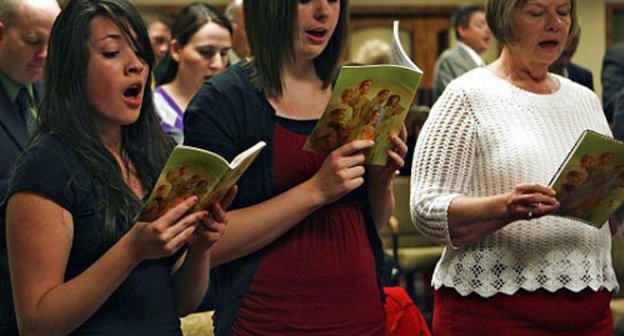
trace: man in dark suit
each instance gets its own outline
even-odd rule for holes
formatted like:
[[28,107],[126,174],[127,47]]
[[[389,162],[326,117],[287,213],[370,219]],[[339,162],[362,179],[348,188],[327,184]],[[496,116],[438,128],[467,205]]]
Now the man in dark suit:
[[231,0],[229,5],[226,8],[224,14],[230,21],[232,25],[232,48],[228,53],[229,65],[232,65],[246,58],[249,54],[249,47],[244,23],[243,0]]
[[480,56],[488,47],[491,32],[487,24],[483,5],[468,5],[459,9],[453,16],[452,21],[456,37],[458,41],[456,46],[446,50],[441,54],[436,63],[434,74],[432,89],[432,100],[434,103],[442,93],[450,81],[458,77],[468,71],[474,68],[486,65]]
[[593,81],[593,74],[589,70],[574,63],[570,62],[565,68],[569,79],[586,87],[593,91],[594,90]]
[[[616,106],[623,106],[622,101],[624,101],[624,41],[620,41],[608,49],[604,57],[602,67],[601,78],[603,89],[603,105],[605,114],[608,120],[614,122],[614,127],[624,128],[624,110],[618,111],[620,120],[616,120]],[[620,136],[624,137],[624,131]],[[621,125],[615,125],[616,122]]]
[[24,148],[35,124],[36,106],[42,96],[40,80],[42,79],[47,50],[48,37],[54,21],[61,9],[55,0],[1,0],[0,13],[0,187],[0,200],[4,197],[11,168],[19,154]]
[[169,48],[172,36],[171,28],[172,24],[172,18],[167,14],[155,11],[146,11],[141,14],[143,20],[146,27],[155,58],[155,63],[153,71],[153,85],[156,86],[167,71],[167,63],[171,61],[166,57],[169,52]]
[[[24,149],[35,125],[36,107],[42,96],[41,84],[38,82],[42,79],[47,50],[48,40],[53,23],[60,10],[57,0],[0,0],[0,203],[4,199],[11,170],[18,156]],[[4,220],[5,213],[0,211],[0,297],[10,298],[11,287],[9,277]],[[0,305],[0,335],[18,335],[17,328],[12,302],[3,301]]]
[[570,41],[562,52],[558,60],[550,66],[549,71],[556,73],[565,77],[588,88],[593,91],[594,90],[593,81],[593,74],[587,69],[571,62],[571,60],[577,49],[580,38],[580,30],[579,33]]

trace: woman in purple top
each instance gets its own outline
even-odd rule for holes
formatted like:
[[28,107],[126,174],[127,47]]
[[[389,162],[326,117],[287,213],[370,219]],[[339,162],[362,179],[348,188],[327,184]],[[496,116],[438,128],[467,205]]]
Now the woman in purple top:
[[169,54],[165,57],[166,67],[163,75],[154,91],[154,102],[164,131],[168,134],[178,143],[182,143],[183,137],[183,112],[203,82],[224,71],[228,63],[227,54],[231,47],[232,39],[232,29],[229,20],[221,13],[213,7],[204,3],[193,3],[182,8],[175,18],[172,28],[172,39]]

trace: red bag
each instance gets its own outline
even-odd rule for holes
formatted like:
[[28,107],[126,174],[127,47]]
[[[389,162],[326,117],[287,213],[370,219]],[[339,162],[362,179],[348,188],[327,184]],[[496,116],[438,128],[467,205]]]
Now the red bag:
[[425,320],[418,308],[411,299],[403,287],[384,287],[384,291],[386,295],[386,299],[385,308],[388,336],[431,336],[431,333]]

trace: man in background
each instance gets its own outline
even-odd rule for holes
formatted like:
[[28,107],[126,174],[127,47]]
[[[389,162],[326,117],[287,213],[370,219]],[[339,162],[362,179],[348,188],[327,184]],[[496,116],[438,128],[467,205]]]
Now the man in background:
[[171,25],[171,19],[167,15],[157,12],[150,11],[141,14],[146,27],[148,34],[154,53],[156,64],[157,65],[161,62],[169,50],[169,46],[172,38]]
[[[37,107],[43,95],[42,81],[47,52],[48,39],[55,19],[60,12],[60,8],[56,0],[0,0],[0,202],[5,197],[11,170],[18,156],[24,149],[36,126]],[[18,335],[13,306],[13,302],[0,302],[0,335]],[[4,226],[4,212],[0,212],[0,277],[9,277],[6,253],[6,240]],[[0,286],[0,291],[4,292],[0,297],[12,297],[4,294],[11,291],[10,286]],[[0,280],[0,284],[9,284],[8,278]]]
[[168,53],[172,36],[171,26],[172,24],[172,20],[169,16],[159,12],[149,11],[141,14],[143,20],[145,24],[155,57],[155,66],[153,71],[154,77],[154,85],[159,82],[159,80],[164,74],[167,68],[166,64],[168,61],[166,57]]
[[609,48],[604,56],[601,75],[601,80],[603,88],[603,104],[604,112],[607,118],[612,125],[614,137],[620,140],[624,140],[624,41],[621,41]]
[[580,32],[569,42],[557,61],[551,65],[549,70],[584,86],[593,91],[594,90],[593,83],[593,74],[589,70],[574,63],[571,60],[577,49],[580,38]]
[[249,56],[249,47],[245,28],[243,6],[243,0],[232,0],[225,10],[224,14],[230,21],[233,29],[232,40],[232,48],[228,54],[229,64],[232,65]]
[[438,59],[435,67],[434,74],[432,92],[432,100],[434,103],[442,93],[450,81],[458,77],[471,69],[481,66],[485,66],[485,61],[479,56],[488,48],[491,32],[487,24],[483,5],[469,5],[458,9],[453,16],[452,23],[458,43],[455,47],[445,50]]
[[4,197],[11,169],[17,157],[23,150],[36,125],[37,106],[41,100],[43,93],[41,81],[43,74],[47,51],[48,40],[53,23],[60,10],[58,3],[54,0],[0,0],[0,200]]

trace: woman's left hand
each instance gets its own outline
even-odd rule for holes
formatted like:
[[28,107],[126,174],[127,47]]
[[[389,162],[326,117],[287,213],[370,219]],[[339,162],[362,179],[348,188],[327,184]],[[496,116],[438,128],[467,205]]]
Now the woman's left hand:
[[234,198],[237,192],[237,187],[233,186],[219,203],[214,203],[206,213],[206,214],[200,221],[193,234],[187,239],[188,248],[190,253],[201,254],[206,252],[225,232],[227,224],[227,215],[226,210],[230,205]]
[[393,180],[397,170],[402,167],[405,163],[404,159],[407,153],[406,136],[406,129],[403,127],[398,135],[390,135],[389,139],[391,140],[392,145],[388,152],[388,161],[385,166],[367,165],[367,172],[368,195],[372,210],[373,221],[378,229],[383,228],[388,222],[394,208],[393,185]]
[[390,135],[389,138],[392,143],[392,145],[388,151],[388,161],[385,166],[381,166],[369,165],[367,168],[369,175],[373,180],[384,181],[386,182],[391,181],[397,170],[404,166],[405,162],[405,158],[408,148],[406,144],[407,131],[404,125],[398,135]]

